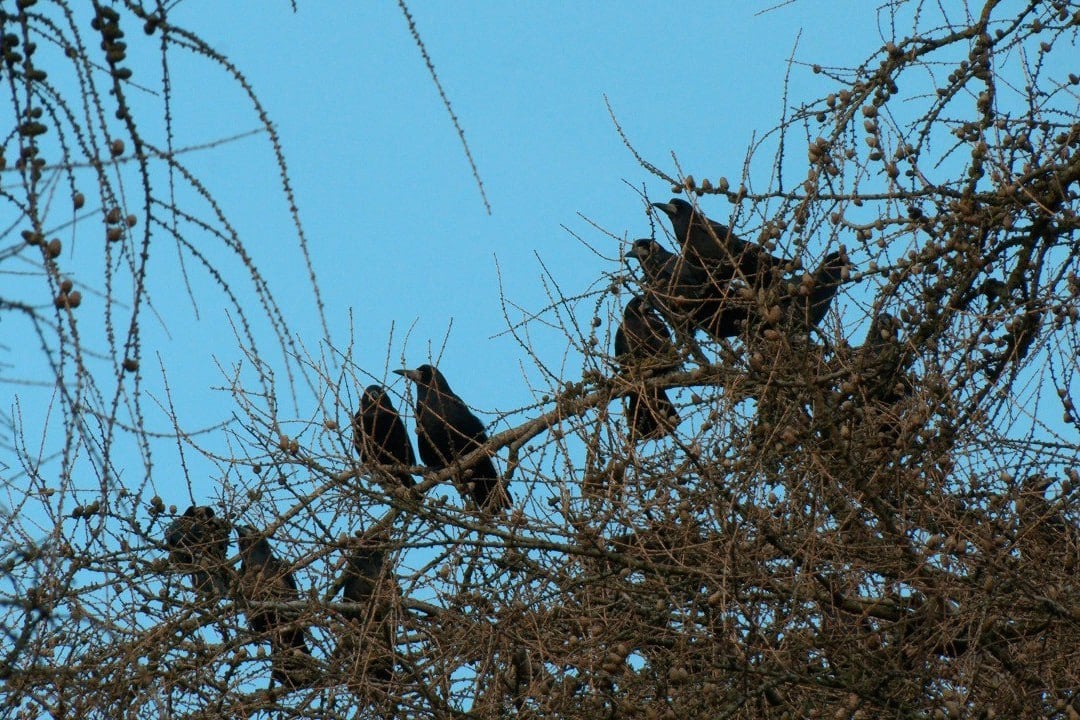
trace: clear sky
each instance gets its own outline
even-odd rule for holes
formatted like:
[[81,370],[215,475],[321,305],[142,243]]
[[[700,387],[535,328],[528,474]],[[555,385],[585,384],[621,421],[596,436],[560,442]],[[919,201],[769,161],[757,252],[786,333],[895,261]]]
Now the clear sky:
[[[390,2],[299,3],[296,14],[283,2],[253,4],[189,2],[178,7],[173,22],[187,22],[244,71],[280,131],[335,341],[347,342],[352,310],[360,365],[380,377],[389,349],[393,368],[402,352],[411,366],[427,361],[429,340],[436,351],[453,320],[441,365],[454,388],[478,408],[512,409],[529,401],[519,364],[529,359],[508,335],[499,291],[526,310],[545,308],[542,261],[566,295],[577,295],[620,267],[586,245],[615,259],[620,245],[605,232],[628,239],[650,234],[649,221],[635,187],[666,201],[672,189],[638,165],[611,123],[604,95],[642,156],[674,175],[673,153],[685,171],[699,177],[740,176],[748,145],[779,123],[785,74],[791,73],[790,100],[818,97],[826,85],[805,66],[787,66],[792,55],[805,64],[850,65],[880,45],[874,10],[863,2],[799,3],[762,14],[770,3],[492,3],[412,3],[411,11],[467,137],[492,207],[488,216],[456,135],[397,6]],[[264,139],[254,138],[189,158],[228,212],[287,310],[297,334],[314,342],[321,334]],[[175,69],[177,147],[212,140],[258,125],[233,83],[200,58],[180,58]],[[536,351],[556,367],[566,348],[552,333]],[[706,213],[725,219],[731,208],[724,199],[706,199]],[[842,43],[833,29],[837,17],[848,17]],[[758,183],[768,183],[768,156]],[[509,308],[511,322],[521,320],[522,312]]]
[[[604,95],[640,154],[672,175],[679,166],[696,177],[739,179],[750,143],[777,125],[782,113],[785,75],[790,77],[789,104],[820,96],[829,86],[807,66],[856,64],[882,43],[874,9],[859,2],[803,2],[765,12],[766,3],[412,3],[409,7],[469,142],[492,209],[488,215],[456,135],[396,3],[299,3],[295,14],[286,2],[244,3],[185,2],[173,10],[172,21],[195,30],[245,74],[280,133],[335,345],[347,346],[352,322],[359,366],[381,379],[388,367],[426,363],[453,324],[440,365],[455,389],[477,408],[498,414],[532,401],[522,370],[537,378],[526,352],[505,332],[507,324],[548,305],[543,276],[570,296],[603,286],[605,273],[619,272],[617,239],[650,235],[640,191],[666,201],[671,189],[639,166],[612,126]],[[221,204],[274,289],[295,334],[315,354],[322,332],[266,139],[255,137],[185,157]],[[169,336],[149,330],[147,350],[162,353],[181,419],[195,427],[226,419],[233,410],[230,398],[209,388],[223,384],[218,362],[229,363],[238,355],[216,297],[200,303],[197,321],[175,272],[176,252],[163,242],[153,261],[159,311],[168,317]],[[173,64],[175,146],[208,142],[259,126],[236,83],[204,58],[175,54]],[[541,360],[559,370],[567,349],[562,334],[533,323],[534,349]],[[709,215],[725,220],[732,208],[713,196],[703,202]],[[187,490],[159,482],[162,497],[183,506]],[[753,182],[769,183],[767,153]],[[563,372],[575,378],[581,361],[570,355]],[[191,458],[193,476],[210,470]],[[846,23],[841,42],[835,28],[839,17]],[[206,282],[196,270],[191,279],[197,288]]]
[[[550,292],[573,297],[606,287],[609,274],[626,271],[617,261],[621,241],[652,233],[640,192],[659,202],[671,196],[671,187],[642,168],[620,139],[605,104],[605,95],[636,151],[672,176],[680,169],[699,178],[740,180],[749,146],[775,128],[788,107],[833,89],[810,65],[851,66],[867,58],[884,40],[876,10],[866,2],[799,2],[769,10],[771,3],[410,3],[411,12],[471,147],[492,211],[488,214],[454,129],[398,6],[392,2],[302,2],[227,3],[193,0],[172,7],[169,21],[197,33],[244,74],[279,133],[335,348],[355,343],[352,389],[386,378],[400,393],[403,383],[387,369],[428,362],[446,342],[439,364],[454,388],[490,422],[533,401],[546,389],[530,355],[506,330],[550,305]],[[187,253],[185,283],[175,242],[156,234],[149,265],[153,311],[142,315],[147,428],[167,433],[173,429],[163,407],[173,404],[182,427],[196,430],[229,420],[238,408],[223,386],[228,368],[241,357],[220,292]],[[217,201],[275,294],[295,338],[314,356],[327,352],[304,262],[265,134],[180,156]],[[210,143],[260,127],[258,117],[237,83],[219,66],[194,53],[170,53],[174,148]],[[183,236],[221,266],[254,320],[262,357],[284,388],[283,362],[252,295],[247,273],[211,235],[189,226]],[[525,328],[537,360],[566,378],[580,378],[581,361],[549,314]],[[65,265],[78,281],[97,285],[100,273],[78,253],[100,247],[99,226],[90,221],[67,231]],[[167,503],[188,504],[173,442],[157,443],[151,483]],[[128,27],[129,56],[135,82],[160,88],[158,41]],[[164,147],[162,97],[129,89],[143,136]],[[184,459],[196,502],[214,497],[223,466],[188,453]],[[766,149],[750,165],[749,181],[756,190],[769,186],[772,154]],[[321,419],[316,398],[302,394],[299,407],[282,404],[282,418]],[[702,201],[708,215],[726,221],[733,208],[714,195]],[[89,298],[81,314],[91,345],[100,302]],[[180,205],[210,219],[206,204],[180,188]],[[232,451],[218,432],[196,438],[228,458]],[[586,326],[599,299],[587,298],[575,310]],[[806,169],[801,149],[789,160],[796,178]],[[30,429],[38,408],[21,389]],[[135,176],[128,177],[128,202],[138,210]],[[808,251],[815,261],[829,249],[823,240]],[[158,195],[167,195],[163,173],[153,178]],[[611,328],[605,324],[598,337],[609,346]],[[121,472],[142,475],[141,461]],[[620,311],[611,298],[601,310]]]

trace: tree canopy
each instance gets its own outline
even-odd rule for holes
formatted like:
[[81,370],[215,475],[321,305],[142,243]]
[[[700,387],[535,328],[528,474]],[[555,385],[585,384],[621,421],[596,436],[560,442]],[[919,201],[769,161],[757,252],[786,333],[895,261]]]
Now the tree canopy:
[[[8,717],[290,717],[813,718],[1080,717],[1080,615],[1076,379],[1080,301],[1077,200],[1080,177],[1077,47],[1080,4],[983,2],[952,8],[890,0],[878,9],[887,40],[857,68],[792,61],[782,118],[763,126],[740,175],[695,177],[639,153],[617,117],[615,129],[641,164],[645,208],[674,194],[776,259],[772,281],[756,281],[743,262],[709,265],[678,293],[716,284],[741,321],[730,337],[680,317],[673,287],[610,252],[610,237],[598,229],[596,282],[579,292],[545,280],[551,302],[505,330],[520,342],[522,363],[547,383],[487,436],[452,420],[437,463],[405,467],[412,450],[374,451],[384,431],[350,421],[368,377],[328,332],[316,274],[307,266],[323,337],[299,340],[227,214],[190,166],[172,140],[168,65],[178,52],[210,59],[248,95],[277,165],[298,257],[308,251],[276,129],[239,68],[155,4],[92,5],[18,0],[0,10],[9,129],[2,148],[5,269],[18,269],[0,295],[2,319],[47,413],[4,407],[4,511],[0,515],[1,708]],[[155,315],[151,255],[168,249],[209,278],[215,302],[226,308],[242,363],[222,369],[236,412],[225,426],[152,431],[143,420],[147,406],[202,387],[147,391],[146,321]],[[153,462],[161,442],[207,458],[221,469],[217,495],[167,508],[149,479],[189,471]],[[615,354],[614,337],[634,296],[643,296],[670,327],[670,339]],[[830,250],[839,275],[822,320],[796,322],[793,307],[814,307],[815,269]],[[510,491],[510,508],[475,506],[490,456]],[[153,81],[165,138],[149,134],[130,89]],[[626,396],[653,408],[664,398],[663,423],[635,434]],[[416,390],[413,383],[392,401],[416,441]],[[825,77],[835,88],[822,98],[799,96],[799,74]],[[682,239],[659,217],[650,238],[678,255]],[[156,44],[145,67],[128,59],[135,33]],[[531,330],[557,328],[565,342],[554,348],[533,343]],[[473,377],[449,377],[465,417]],[[62,230],[101,234],[69,253]],[[610,234],[642,233],[640,215]]]

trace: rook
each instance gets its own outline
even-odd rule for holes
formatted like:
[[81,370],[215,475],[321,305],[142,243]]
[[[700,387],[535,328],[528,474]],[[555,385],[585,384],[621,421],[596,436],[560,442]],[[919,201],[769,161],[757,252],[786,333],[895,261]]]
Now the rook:
[[387,571],[385,562],[384,537],[379,536],[360,539],[346,561],[343,576],[343,600],[356,606],[343,613],[347,622],[334,656],[346,665],[349,676],[360,681],[364,676],[386,682],[392,677],[394,640],[392,623],[389,611],[389,594],[397,594],[396,583]]
[[632,245],[630,253],[641,264],[649,300],[679,323],[702,329],[714,339],[732,337],[739,334],[748,315],[746,301],[736,299],[729,277],[711,276],[682,256],[670,252],[651,239],[638,239]]
[[[651,309],[647,307],[642,297],[634,296],[624,310],[623,319],[615,335],[615,355],[624,369],[635,367],[660,374],[671,372],[679,367],[676,351],[672,343],[670,331],[659,316]],[[632,391],[626,395],[626,412],[631,438],[655,439],[670,433],[679,422],[678,412],[662,387],[649,387],[642,393]]]
[[[421,458],[426,465],[436,471],[456,464],[460,458],[480,448],[488,439],[482,423],[451,389],[442,373],[433,366],[425,364],[415,369],[393,371],[412,380],[415,384],[415,401],[418,449]],[[502,510],[510,505],[510,496],[489,455],[481,454],[479,458],[461,468],[460,479],[468,494],[479,508],[494,511]]]
[[[290,690],[313,683],[314,666],[306,640],[306,628],[299,623],[299,612],[273,607],[249,607],[245,611],[250,629],[261,636],[268,636],[271,645],[272,661],[272,679]],[[287,562],[275,557],[268,541],[259,531],[247,526],[237,526],[237,531],[241,560],[240,588],[243,599],[248,602],[269,605],[299,600],[297,584]]]
[[807,289],[805,295],[797,294],[788,298],[786,304],[787,317],[795,324],[808,329],[816,327],[826,315],[833,299],[843,280],[843,271],[848,265],[846,254],[842,251],[834,251],[827,255],[814,273],[805,275],[801,285]]
[[653,203],[654,207],[665,213],[670,219],[675,236],[689,259],[712,275],[718,272],[722,278],[738,277],[753,287],[766,287],[773,284],[785,261],[772,255],[760,246],[742,239],[727,226],[709,219],[690,203],[680,198],[673,198],[667,203]]
[[904,360],[904,352],[899,337],[900,321],[889,313],[879,313],[872,322],[863,345],[857,351],[856,364],[867,398],[876,402],[890,405],[899,401],[911,391],[910,381],[903,372]]
[[[401,419],[384,388],[378,385],[372,385],[365,389],[360,406],[353,419],[354,446],[362,462],[373,465],[391,465],[416,466],[416,460],[413,448]],[[411,475],[405,470],[391,472],[391,476],[403,487],[412,487],[415,483]]]
[[223,519],[215,517],[212,507],[192,505],[178,518],[168,526],[165,536],[170,562],[189,572],[195,590],[201,594],[221,598],[228,590],[229,567],[227,561],[229,542],[229,524]]

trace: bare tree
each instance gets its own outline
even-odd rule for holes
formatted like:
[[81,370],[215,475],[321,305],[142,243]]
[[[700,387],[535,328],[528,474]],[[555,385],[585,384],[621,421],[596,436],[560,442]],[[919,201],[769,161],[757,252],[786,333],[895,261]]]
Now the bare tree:
[[[234,140],[235,129],[222,128],[222,137],[204,147],[177,147],[170,71],[177,57],[197,55],[230,77],[250,101],[256,130],[245,134],[264,136],[279,168],[286,210],[294,220],[299,256],[306,257],[306,247],[275,130],[241,73],[195,34],[168,21],[164,4],[128,4],[117,9],[102,3],[39,3],[21,0],[0,7],[1,74],[10,119],[0,155],[4,181],[0,195],[5,219],[0,255],[6,273],[0,303],[5,332],[3,384],[19,390],[13,405],[1,409],[4,505],[0,518],[4,638],[0,658],[5,714],[80,716],[115,714],[149,688],[157,701],[158,653],[136,638],[163,632],[143,610],[162,586],[151,567],[164,546],[158,515],[167,509],[154,492],[155,483],[189,483],[184,451],[194,428],[176,426],[173,434],[150,431],[146,417],[162,409],[172,418],[170,388],[155,372],[158,349],[146,342],[188,312],[198,315],[201,304],[225,311],[233,324],[239,350],[267,358],[278,347],[277,376],[294,385],[304,376],[283,314],[227,215],[185,159]],[[154,303],[161,282],[187,284],[191,305],[178,311]],[[269,393],[276,380],[252,366],[243,375]],[[154,461],[171,447],[181,467],[163,472]]]
[[[118,278],[105,274],[106,348],[87,360],[78,307],[50,248],[45,198],[51,172],[74,188],[75,158],[35,165],[43,138],[73,122],[27,61],[31,37],[61,35],[87,77],[108,79],[137,169],[161,164],[191,184],[173,148],[151,148],[125,110],[122,64],[93,62],[74,28],[63,33],[24,3],[3,21],[20,159],[22,196],[4,195],[22,214],[6,260],[38,253],[56,310],[4,297],[4,311],[30,317],[63,386],[64,452],[45,464],[20,444],[27,489],[5,488],[44,519],[16,509],[7,516],[3,590],[5,710],[31,717],[241,717],[693,717],[788,718],[1077,717],[1080,713],[1080,640],[1077,421],[1073,400],[1080,281],[1076,210],[1080,139],[1075,57],[1080,4],[1062,2],[944,6],[896,0],[881,6],[882,47],[858,68],[793,63],[792,74],[819,73],[836,86],[825,98],[796,102],[750,152],[738,186],[643,166],[715,218],[729,202],[728,224],[784,261],[776,283],[729,281],[748,321],[737,338],[706,339],[672,317],[678,365],[613,357],[612,340],[629,297],[656,289],[619,259],[597,270],[597,284],[573,294],[553,291],[550,308],[507,323],[531,362],[535,403],[512,413],[482,448],[442,470],[359,464],[350,428],[355,392],[372,378],[352,362],[352,348],[291,348],[268,293],[263,307],[317,408],[286,419],[271,379],[276,365],[240,332],[251,370],[231,378],[238,420],[222,430],[231,456],[189,434],[184,442],[222,466],[218,511],[169,509],[116,477],[114,435],[148,446],[125,370],[139,376],[140,254],[131,233],[141,227],[143,249],[190,217],[144,188],[142,223],[127,224],[105,170],[126,157],[126,147],[81,137],[111,138],[105,123],[74,132],[85,155],[103,195],[102,214],[133,292],[121,323]],[[781,310],[814,291],[802,271],[842,245],[854,264],[822,325],[809,329]],[[488,452],[500,455],[515,503],[504,516],[469,506],[465,467]],[[273,546],[274,567],[243,583],[236,551],[193,557],[220,544],[220,524],[240,519]],[[661,439],[633,438],[620,408],[629,392],[645,403],[664,387],[677,410],[677,427]],[[101,499],[70,509],[71,473],[88,466],[98,472]],[[163,42],[217,57],[189,34],[132,7]],[[531,322],[560,328],[571,349],[556,357],[531,343]],[[94,28],[107,40],[118,19],[99,7]],[[94,109],[105,97],[88,85],[81,98]],[[273,584],[274,593],[246,591],[254,581]],[[288,665],[304,680],[276,682]],[[243,252],[221,228],[208,234]],[[201,517],[209,534],[186,534]],[[581,373],[558,371],[579,357]]]

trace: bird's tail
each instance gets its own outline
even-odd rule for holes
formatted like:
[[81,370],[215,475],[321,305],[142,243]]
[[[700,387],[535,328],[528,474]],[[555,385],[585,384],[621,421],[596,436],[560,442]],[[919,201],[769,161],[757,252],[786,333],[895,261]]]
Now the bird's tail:
[[680,419],[676,408],[662,388],[648,388],[644,394],[636,392],[628,393],[626,400],[626,413],[632,439],[657,439],[670,434],[678,424]]
[[317,667],[307,644],[303,628],[287,629],[282,633],[280,638],[272,643],[272,680],[285,688],[294,689],[310,686],[316,682],[318,675]]
[[814,287],[806,298],[804,317],[808,327],[815,327],[824,319],[842,281],[842,272],[845,265],[845,258],[841,253],[835,252],[827,255],[822,264],[814,273]]
[[485,510],[497,513],[511,507],[512,500],[503,478],[487,479],[482,478],[473,481],[474,485],[473,496],[479,506]]
[[371,680],[384,683],[392,679],[395,665],[393,627],[385,611],[378,611],[370,618],[352,618],[348,620],[331,660],[331,664],[342,671],[347,683],[355,690],[364,687],[364,680]]

